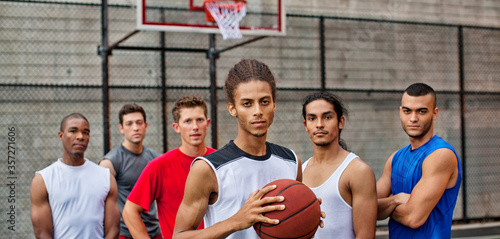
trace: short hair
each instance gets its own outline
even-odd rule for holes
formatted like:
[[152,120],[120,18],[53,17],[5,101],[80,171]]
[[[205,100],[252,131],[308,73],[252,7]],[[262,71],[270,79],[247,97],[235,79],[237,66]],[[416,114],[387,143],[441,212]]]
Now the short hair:
[[64,117],[61,122],[60,127],[60,131],[62,132],[64,131],[64,127],[67,121],[71,119],[82,119],[89,123],[89,122],[85,116],[80,113],[73,113]]
[[266,82],[270,85],[272,93],[273,101],[276,102],[276,86],[275,79],[272,73],[267,65],[261,62],[254,59],[243,59],[231,68],[226,79],[224,89],[226,93],[228,102],[234,104],[234,93],[237,87],[241,83],[245,83],[254,80],[262,81]]
[[[342,116],[347,117],[348,115],[348,110],[343,103],[341,98],[335,94],[324,91],[313,93],[305,97],[302,108],[302,115],[304,119],[305,120],[306,120],[307,114],[306,110],[306,106],[312,102],[318,100],[324,100],[332,105],[336,113],[338,122],[340,122],[340,120]],[[347,150],[347,144],[341,138],[340,140],[340,136],[342,129],[339,129],[339,145],[343,148]]]
[[411,96],[415,96],[413,97],[420,96],[424,96],[430,94],[433,96],[434,100],[434,107],[436,106],[437,98],[435,92],[432,87],[424,83],[415,83],[406,88],[406,89],[404,92]]
[[123,124],[123,116],[127,114],[138,112],[140,112],[142,115],[144,119],[144,122],[147,122],[146,118],[146,114],[143,108],[143,107],[140,106],[134,103],[130,103],[132,104],[126,104],[120,109],[119,114],[119,123],[122,124]]
[[204,111],[205,117],[207,117],[207,107],[206,103],[202,98],[194,96],[184,96],[177,100],[172,110],[172,114],[175,122],[178,123],[180,119],[181,115],[180,116],[182,108],[187,108],[202,107]]

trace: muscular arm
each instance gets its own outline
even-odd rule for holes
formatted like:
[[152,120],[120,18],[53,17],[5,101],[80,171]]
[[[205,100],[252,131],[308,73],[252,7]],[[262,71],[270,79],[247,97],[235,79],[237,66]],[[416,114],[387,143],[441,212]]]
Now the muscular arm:
[[119,234],[120,213],[117,201],[117,185],[114,176],[110,175],[110,190],[107,197],[105,201],[104,229],[105,239],[118,238]]
[[103,159],[100,163],[99,161],[99,165],[103,167],[109,168],[112,176],[116,178],[116,172],[112,163],[109,159]]
[[226,220],[222,221],[202,230],[196,230],[202,219],[210,202],[215,201],[212,197],[216,196],[218,189],[216,176],[211,167],[204,160],[198,160],[193,165],[186,181],[185,194],[178,211],[175,225],[173,238],[177,239],[190,238],[225,238],[234,232],[248,228],[257,222],[263,222],[273,224],[278,224],[277,220],[272,220],[261,215],[263,213],[276,210],[283,210],[280,206],[262,206],[270,203],[282,201],[283,197],[268,197],[261,199],[264,194],[276,187],[267,187],[261,190],[258,190],[252,193],[241,209],[237,213]]
[[353,166],[349,173],[350,179],[350,186],[352,194],[352,203],[353,225],[356,238],[374,238],[375,234],[377,215],[377,197],[375,176],[371,168],[367,164],[357,158],[352,166]]
[[133,238],[139,239],[143,238],[145,239],[149,239],[149,235],[148,234],[147,229],[140,215],[144,210],[141,206],[132,202],[128,200],[127,200],[124,206],[122,216],[126,225],[130,232]]
[[395,153],[393,153],[388,159],[384,167],[383,173],[380,179],[376,182],[377,194],[377,198],[378,198],[377,202],[378,206],[377,215],[377,219],[380,220],[384,219],[390,216],[393,211],[396,207],[398,205],[402,203],[395,198],[391,193],[391,179],[392,163],[392,159]]
[[30,192],[31,202],[31,218],[33,226],[35,237],[38,239],[53,238],[53,222],[52,217],[51,210],[48,198],[48,193],[43,179],[40,174],[36,174],[32,181]]
[[430,214],[440,199],[447,188],[453,187],[456,183],[458,175],[458,168],[456,155],[451,150],[442,148],[437,150],[428,156],[424,161],[422,165],[422,177],[413,189],[407,202],[396,207],[391,216],[395,220],[411,228],[417,228],[424,224]]

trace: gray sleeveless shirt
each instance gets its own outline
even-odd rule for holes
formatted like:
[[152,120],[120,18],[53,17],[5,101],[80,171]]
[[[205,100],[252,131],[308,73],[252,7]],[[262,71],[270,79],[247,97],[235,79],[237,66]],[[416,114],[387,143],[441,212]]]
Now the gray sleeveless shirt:
[[[116,173],[116,179],[118,190],[118,203],[121,214],[123,212],[123,208],[129,194],[133,188],[136,182],[143,170],[149,162],[160,155],[154,151],[144,146],[142,153],[138,154],[133,153],[125,148],[122,144],[119,147],[115,148],[105,155],[102,159],[108,159],[111,161]],[[153,237],[157,235],[161,232],[157,215],[156,204],[154,201],[148,213],[141,213],[141,217],[146,226],[149,236]],[[120,235],[131,238],[132,237],[122,218],[120,220]]]

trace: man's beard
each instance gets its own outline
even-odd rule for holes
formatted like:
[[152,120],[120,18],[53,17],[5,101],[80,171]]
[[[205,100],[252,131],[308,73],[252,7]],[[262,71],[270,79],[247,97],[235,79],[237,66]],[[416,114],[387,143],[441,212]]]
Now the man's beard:
[[325,146],[329,146],[332,142],[322,142],[320,143],[314,143],[315,145],[323,147]]
[[265,133],[256,134],[258,133],[254,134],[251,134],[255,137],[260,137],[258,138],[266,136],[267,132],[263,132]]
[[408,132],[406,128],[403,128],[405,132],[409,137],[414,138],[419,138],[425,135],[429,132],[432,125],[432,120],[430,123],[426,125],[422,125],[423,129],[420,134],[416,135],[412,135]]

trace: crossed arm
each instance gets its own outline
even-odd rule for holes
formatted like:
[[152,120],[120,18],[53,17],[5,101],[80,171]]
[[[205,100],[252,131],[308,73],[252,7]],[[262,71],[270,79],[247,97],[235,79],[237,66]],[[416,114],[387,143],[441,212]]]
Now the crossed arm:
[[394,154],[390,156],[385,165],[382,177],[377,181],[378,207],[378,219],[383,219],[389,216],[393,219],[411,228],[417,228],[423,225],[447,188],[453,187],[456,183],[458,176],[458,165],[456,155],[449,149],[442,148],[437,150],[428,156],[424,161],[422,165],[422,176],[419,182],[415,186],[410,194],[402,193],[395,195],[391,195],[391,184],[392,159]]

